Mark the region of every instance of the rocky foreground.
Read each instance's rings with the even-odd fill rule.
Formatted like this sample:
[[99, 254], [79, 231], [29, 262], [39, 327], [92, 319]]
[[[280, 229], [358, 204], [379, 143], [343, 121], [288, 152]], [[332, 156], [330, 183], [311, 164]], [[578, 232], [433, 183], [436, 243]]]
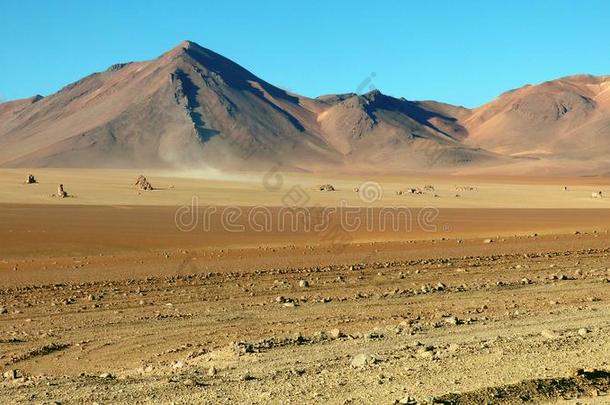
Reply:
[[[289, 403], [514, 404], [527, 402], [610, 403], [610, 328], [609, 235], [604, 233], [579, 240], [582, 235], [571, 235], [556, 243], [550, 238], [531, 237], [518, 248], [501, 249], [506, 240], [472, 240], [469, 246], [480, 245], [480, 254], [446, 257], [431, 252], [429, 257], [386, 259], [392, 254], [366, 246], [351, 262], [298, 266], [288, 259], [273, 266], [211, 270], [214, 254], [202, 258], [193, 252], [165, 252], [158, 260], [176, 260], [180, 267], [174, 274], [116, 278], [111, 281], [78, 280], [79, 268], [90, 263], [78, 257], [62, 272], [72, 275], [59, 283], [25, 283], [0, 289], [0, 403], [261, 403]], [[316, 255], [326, 248], [294, 248], [293, 256]], [[455, 245], [462, 241], [443, 241]]]

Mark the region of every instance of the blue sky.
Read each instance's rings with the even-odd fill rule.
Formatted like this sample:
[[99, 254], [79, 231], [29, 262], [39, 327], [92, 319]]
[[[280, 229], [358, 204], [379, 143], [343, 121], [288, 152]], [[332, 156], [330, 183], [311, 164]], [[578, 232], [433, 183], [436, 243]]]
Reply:
[[54, 1], [0, 0], [0, 98], [7, 100], [25, 97], [38, 93], [47, 95], [92, 72], [103, 70], [113, 63], [154, 58], [187, 38], [229, 57], [269, 82], [307, 96], [367, 89], [372, 85], [385, 93], [414, 100], [432, 99], [473, 107], [488, 101], [507, 89], [577, 73], [610, 74], [610, 2], [598, 0], [578, 1], [557, 0], [501, 1], [323, 1], [313, 0], [301, 3], [275, 0], [259, 1]]

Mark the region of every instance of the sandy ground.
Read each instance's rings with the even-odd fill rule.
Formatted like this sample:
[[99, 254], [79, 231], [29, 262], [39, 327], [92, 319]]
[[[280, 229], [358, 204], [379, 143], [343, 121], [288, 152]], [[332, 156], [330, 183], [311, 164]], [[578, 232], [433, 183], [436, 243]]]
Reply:
[[[207, 206], [280, 206], [291, 205], [328, 207], [341, 205], [342, 201], [349, 206], [465, 208], [610, 208], [610, 177], [553, 177], [549, 178], [521, 177], [486, 177], [480, 176], [462, 177], [440, 176], [333, 176], [314, 174], [283, 173], [274, 169], [264, 172], [242, 173], [221, 173], [211, 170], [196, 172], [176, 172], [80, 169], [0, 169], [0, 203], [69, 205], [172, 206], [191, 205], [193, 197], [198, 198], [199, 204]], [[147, 193], [140, 192], [132, 186], [139, 174], [144, 174], [157, 190]], [[417, 195], [395, 195], [398, 190], [434, 185], [435, 191]], [[66, 191], [74, 197], [62, 200], [51, 197], [56, 192], [58, 184], [64, 184]], [[28, 173], [34, 174], [40, 182], [35, 185], [23, 185]], [[317, 187], [329, 183], [335, 187], [336, 192], [320, 192]], [[608, 198], [592, 199], [592, 192], [602, 191]], [[476, 191], [459, 191], [456, 187], [475, 187]], [[361, 188], [363, 192], [354, 192], [355, 187]]]
[[[122, 171], [86, 171], [36, 170], [40, 184], [25, 186], [20, 171], [4, 170], [0, 172], [0, 371], [0, 403], [421, 403], [608, 403], [610, 356], [610, 198], [591, 199], [591, 190], [609, 190], [603, 178], [560, 179], [488, 178], [322, 178], [311, 175], [281, 174], [281, 188], [266, 189], [257, 173], [223, 179], [201, 179], [158, 173], [146, 173], [153, 184], [164, 189], [138, 193], [130, 184], [138, 173]], [[349, 218], [372, 223], [340, 234], [332, 230], [346, 222], [341, 213], [353, 205], [358, 207]], [[351, 189], [369, 180], [382, 185], [383, 197], [370, 200]], [[306, 209], [295, 229], [279, 226], [284, 208]], [[269, 209], [270, 228], [259, 231], [250, 214], [259, 206]], [[396, 196], [397, 189], [434, 184], [436, 194]], [[410, 212], [412, 228], [392, 229], [393, 220], [402, 212]], [[76, 197], [60, 200], [50, 197], [59, 181]], [[310, 200], [285, 199], [286, 192], [299, 185]], [[306, 230], [307, 220], [331, 225], [325, 230]], [[319, 192], [313, 186], [331, 182], [339, 191]], [[228, 207], [241, 210], [227, 223], [221, 215]], [[477, 188], [456, 197], [455, 185], [468, 185]], [[190, 207], [193, 194], [200, 199], [195, 211]], [[326, 207], [343, 207], [327, 216]], [[205, 222], [208, 207], [217, 209]]]

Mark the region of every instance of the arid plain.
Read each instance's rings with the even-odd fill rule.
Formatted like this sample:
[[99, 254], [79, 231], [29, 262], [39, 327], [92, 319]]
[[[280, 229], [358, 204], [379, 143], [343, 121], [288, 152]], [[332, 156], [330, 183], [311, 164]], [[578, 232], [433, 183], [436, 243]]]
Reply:
[[[610, 344], [610, 196], [610, 181], [604, 177], [378, 176], [281, 173], [273, 169], [266, 172], [180, 172], [86, 169], [4, 169], [0, 170], [0, 366], [3, 373], [0, 392], [1, 403], [413, 403], [608, 403]], [[155, 189], [143, 192], [132, 185], [139, 174], [144, 174]], [[70, 198], [52, 197], [62, 183]], [[23, 184], [29, 172], [36, 176], [38, 184]], [[335, 191], [319, 189], [329, 183]]]

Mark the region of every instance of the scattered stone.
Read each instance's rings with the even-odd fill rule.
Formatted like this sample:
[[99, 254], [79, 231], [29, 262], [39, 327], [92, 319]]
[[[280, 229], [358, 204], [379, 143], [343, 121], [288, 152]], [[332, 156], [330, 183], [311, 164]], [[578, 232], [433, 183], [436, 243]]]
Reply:
[[338, 339], [345, 336], [341, 330], [337, 328], [335, 328], [329, 331], [329, 336], [333, 339]]
[[64, 190], [64, 188], [63, 184], [59, 184], [57, 192], [57, 197], [60, 198], [66, 198], [68, 197], [68, 193]]
[[420, 347], [417, 351], [417, 355], [419, 358], [426, 359], [432, 359], [434, 358], [434, 354], [433, 347], [429, 346], [424, 346], [426, 347]]
[[460, 345], [456, 343], [452, 343], [448, 346], [447, 350], [452, 353], [455, 353], [459, 351], [460, 349]]
[[245, 372], [241, 377], [241, 380], [244, 381], [250, 381], [255, 379], [249, 372]]
[[374, 364], [378, 361], [377, 360], [376, 358], [369, 354], [363, 353], [361, 353], [354, 356], [351, 361], [351, 367], [356, 368], [363, 368]]
[[460, 320], [456, 317], [455, 316], [451, 316], [444, 319], [445, 323], [452, 325], [456, 325], [460, 324]]
[[570, 373], [573, 377], [577, 377], [581, 376], [585, 374], [585, 370], [582, 368], [576, 368], [570, 371], [572, 372]]
[[150, 182], [149, 183], [145, 176], [141, 175], [136, 179], [135, 185], [139, 190], [146, 191], [150, 191], [154, 189]]
[[329, 192], [336, 191], [333, 185], [331, 184], [323, 184], [318, 187], [319, 189], [319, 191], [324, 191]]
[[365, 338], [370, 340], [381, 339], [385, 336], [381, 333], [374, 331], [370, 331], [365, 334]]
[[7, 371], [2, 374], [3, 378], [11, 380], [15, 380], [16, 379], [21, 378], [22, 375], [20, 371], [16, 369], [12, 369]]
[[541, 332], [541, 336], [547, 339], [555, 339], [559, 336], [554, 331], [547, 329], [546, 329]]
[[30, 174], [29, 174], [25, 182], [25, 184], [36, 184], [37, 182], [37, 181], [34, 175]]
[[397, 401], [394, 403], [401, 405], [417, 405], [418, 403], [419, 402], [415, 399], [409, 396], [407, 396]]

